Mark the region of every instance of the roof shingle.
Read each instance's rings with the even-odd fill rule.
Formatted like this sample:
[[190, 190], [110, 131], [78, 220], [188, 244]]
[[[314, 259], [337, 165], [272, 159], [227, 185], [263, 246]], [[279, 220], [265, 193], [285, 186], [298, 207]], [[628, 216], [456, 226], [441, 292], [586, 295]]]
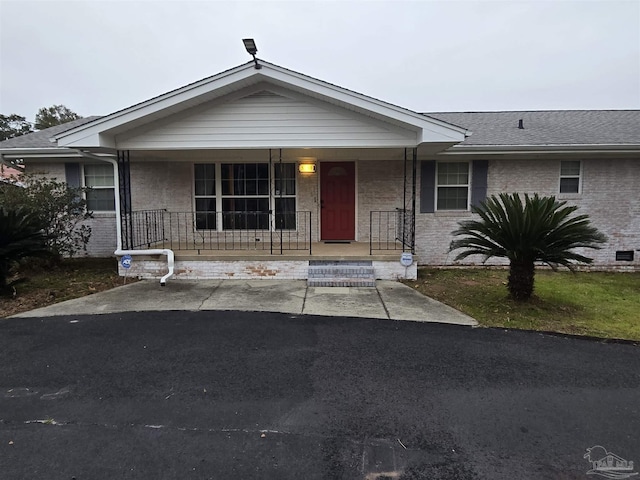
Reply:
[[[640, 145], [640, 110], [556, 110], [552, 111], [461, 112], [446, 112], [424, 113], [424, 115], [470, 130], [472, 134], [461, 145], [477, 146], [488, 145], [504, 146], [545, 145]], [[0, 149], [54, 148], [56, 145], [49, 139], [60, 133], [90, 122], [102, 117], [91, 116], [0, 142]], [[523, 119], [523, 129], [518, 129], [518, 122]]]
[[[524, 111], [425, 113], [425, 115], [466, 128], [473, 133], [460, 145], [502, 145], [506, 146], [541, 145], [609, 145], [640, 144], [640, 110], [556, 110], [554, 111]], [[523, 129], [518, 128], [519, 119], [523, 120]]]
[[71, 121], [66, 123], [38, 131], [16, 137], [0, 142], [0, 149], [7, 148], [53, 148], [57, 145], [49, 140], [57, 134], [101, 118], [100, 116], [90, 116]]

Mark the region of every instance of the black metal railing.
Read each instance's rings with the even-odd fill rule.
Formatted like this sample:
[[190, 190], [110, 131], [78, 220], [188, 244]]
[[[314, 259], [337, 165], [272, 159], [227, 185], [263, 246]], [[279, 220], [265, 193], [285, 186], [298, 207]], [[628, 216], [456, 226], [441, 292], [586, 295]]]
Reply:
[[129, 214], [122, 214], [122, 220], [123, 224], [128, 225], [129, 235], [123, 230], [123, 245], [129, 249], [136, 249], [141, 247], [150, 248], [164, 241], [165, 237], [164, 222], [164, 216], [166, 212], [163, 210], [146, 210], [142, 211], [135, 211]]
[[133, 211], [122, 219], [130, 226], [129, 238], [123, 238], [123, 245], [132, 245], [132, 248], [169, 248], [175, 250], [194, 250], [199, 254], [204, 250], [254, 250], [267, 251], [271, 254], [279, 254], [293, 250], [308, 250], [311, 255], [312, 224], [310, 211], [280, 212], [225, 211], [189, 212], [171, 212], [163, 210]]
[[412, 211], [405, 209], [396, 209], [396, 212], [398, 219], [396, 226], [396, 238], [402, 245], [403, 250], [414, 253], [415, 247], [415, 218]]
[[405, 209], [397, 209], [392, 211], [370, 211], [370, 230], [369, 234], [370, 248], [370, 255], [375, 251], [402, 250], [414, 252], [414, 243], [413, 224], [411, 212]]

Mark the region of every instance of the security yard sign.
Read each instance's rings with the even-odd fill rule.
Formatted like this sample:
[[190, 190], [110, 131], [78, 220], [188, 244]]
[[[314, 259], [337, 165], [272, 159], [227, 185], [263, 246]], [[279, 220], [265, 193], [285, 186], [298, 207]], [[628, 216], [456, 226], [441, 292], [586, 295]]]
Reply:
[[123, 257], [122, 255], [120, 262], [123, 268], [128, 269], [131, 267], [132, 259], [131, 255], [124, 255]]
[[400, 262], [404, 267], [408, 267], [412, 265], [413, 261], [413, 257], [411, 253], [409, 252], [403, 252], [401, 255]]

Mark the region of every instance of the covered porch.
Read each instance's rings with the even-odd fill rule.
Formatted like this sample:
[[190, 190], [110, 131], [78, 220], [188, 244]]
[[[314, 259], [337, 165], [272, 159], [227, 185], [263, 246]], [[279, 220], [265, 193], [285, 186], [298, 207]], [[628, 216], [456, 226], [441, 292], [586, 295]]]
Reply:
[[[118, 252], [130, 252], [141, 259], [145, 251], [168, 250], [176, 254], [176, 275], [211, 278], [240, 275], [239, 268], [258, 269], [255, 262], [267, 265], [270, 272], [287, 272], [287, 262], [294, 262], [295, 278], [307, 278], [299, 269], [318, 261], [393, 262], [399, 265], [399, 252], [415, 253], [416, 164], [465, 139], [465, 129], [262, 61], [260, 65], [246, 64], [131, 107], [59, 135], [57, 144], [81, 151], [85, 157], [98, 160], [103, 156], [116, 157]], [[153, 260], [148, 261], [149, 270], [139, 275], [154, 274]], [[404, 277], [405, 270], [382, 278]], [[223, 272], [211, 271], [216, 262]]]
[[[415, 252], [416, 148], [362, 151], [345, 150], [337, 151], [307, 150], [302, 158], [297, 150], [191, 152], [166, 152], [162, 159], [157, 153], [119, 152], [120, 192], [122, 245], [125, 250], [171, 249], [176, 260], [175, 276], [189, 278], [246, 278], [258, 276], [308, 279], [318, 262], [373, 268], [372, 276], [384, 279], [414, 277], [414, 272], [398, 268], [401, 252]], [[138, 276], [156, 276], [153, 260], [147, 257], [144, 271], [135, 271]], [[131, 186], [153, 185], [153, 194]], [[218, 206], [233, 207], [229, 210], [217, 210]], [[260, 209], [247, 210], [249, 205]]]
[[176, 251], [190, 251], [200, 255], [207, 253], [234, 255], [251, 252], [263, 255], [315, 255], [338, 247], [347, 252], [352, 251], [359, 255], [382, 255], [386, 252], [401, 250], [414, 253], [415, 245], [416, 176], [417, 148], [364, 150], [344, 149], [339, 151], [314, 149], [304, 150], [231, 151], [167, 152], [162, 156], [157, 153], [120, 151], [118, 155], [121, 237], [123, 249], [169, 248]]

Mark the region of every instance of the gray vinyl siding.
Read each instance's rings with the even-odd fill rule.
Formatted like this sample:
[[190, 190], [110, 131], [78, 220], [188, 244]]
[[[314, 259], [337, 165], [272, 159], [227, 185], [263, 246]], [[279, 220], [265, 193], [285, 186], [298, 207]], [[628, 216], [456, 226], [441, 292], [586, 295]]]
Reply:
[[214, 104], [189, 114], [166, 120], [144, 131], [116, 137], [119, 149], [208, 148], [303, 147], [369, 147], [404, 146], [416, 143], [416, 133], [387, 123], [311, 99], [292, 98], [267, 92], [261, 92], [224, 104]]

